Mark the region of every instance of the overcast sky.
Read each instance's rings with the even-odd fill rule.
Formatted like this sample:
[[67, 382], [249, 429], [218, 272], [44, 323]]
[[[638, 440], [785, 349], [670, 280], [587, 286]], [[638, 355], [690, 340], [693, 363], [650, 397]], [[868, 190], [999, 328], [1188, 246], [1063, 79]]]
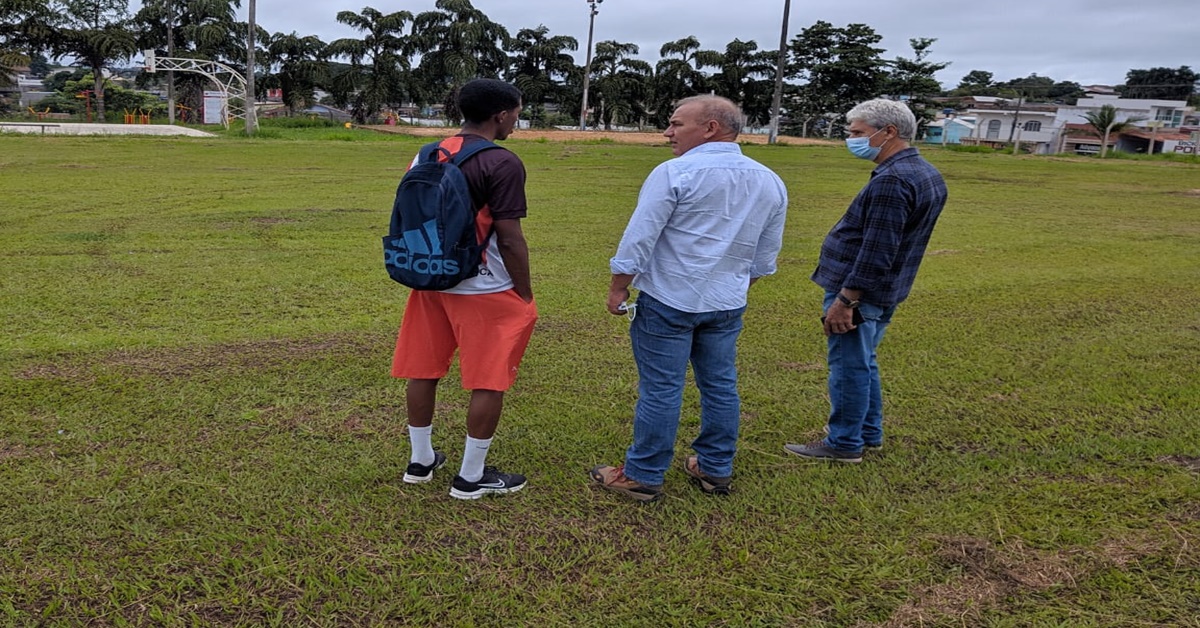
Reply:
[[[884, 58], [911, 57], [910, 38], [936, 38], [928, 60], [952, 64], [936, 76], [947, 89], [954, 87], [971, 70], [991, 71], [998, 82], [1035, 74], [1059, 81], [1074, 81], [1083, 85], [1123, 83], [1127, 70], [1160, 67], [1200, 69], [1200, 0], [1003, 0], [976, 2], [917, 0], [792, 0], [787, 39], [821, 19], [838, 27], [864, 22], [883, 37]], [[612, 40], [639, 45], [641, 58], [653, 64], [663, 43], [694, 35], [705, 49], [722, 50], [733, 38], [756, 41], [761, 49], [777, 49], [785, 0], [603, 0], [595, 21], [595, 41]], [[313, 2], [290, 0], [257, 0], [257, 23], [268, 31], [318, 35], [325, 42], [358, 34], [335, 20], [341, 10], [360, 12], [367, 5], [386, 13], [405, 9], [415, 14], [434, 9], [434, 0], [336, 0]], [[520, 29], [546, 25], [552, 35], [569, 35], [579, 40], [581, 65], [587, 40], [589, 8], [586, 0], [473, 0], [473, 5], [514, 34]], [[243, 0], [242, 19], [246, 19], [247, 0]]]

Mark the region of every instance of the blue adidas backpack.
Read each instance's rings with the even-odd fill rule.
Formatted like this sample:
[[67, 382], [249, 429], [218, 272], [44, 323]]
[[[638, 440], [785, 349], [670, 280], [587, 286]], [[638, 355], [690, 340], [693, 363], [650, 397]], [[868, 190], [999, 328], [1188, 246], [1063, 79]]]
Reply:
[[427, 145], [420, 150], [416, 162], [401, 179], [396, 193], [388, 235], [383, 240], [385, 267], [393, 280], [416, 290], [445, 290], [477, 274], [488, 241], [479, 242], [476, 233], [476, 211], [467, 181], [460, 168], [461, 164], [480, 151], [500, 147], [492, 142], [476, 140], [455, 153], [438, 141]]

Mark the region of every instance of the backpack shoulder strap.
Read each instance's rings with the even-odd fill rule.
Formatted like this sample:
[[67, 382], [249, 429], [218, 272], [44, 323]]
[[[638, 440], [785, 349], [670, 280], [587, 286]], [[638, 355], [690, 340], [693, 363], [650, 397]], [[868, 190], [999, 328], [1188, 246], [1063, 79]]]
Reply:
[[462, 149], [453, 155], [452, 162], [457, 166], [461, 166], [467, 160], [476, 154], [485, 150], [496, 148], [503, 148], [493, 142], [485, 140], [481, 141], [473, 142]]
[[449, 154], [447, 150], [441, 146], [441, 142], [437, 141], [425, 145], [419, 150], [418, 155], [417, 163], [435, 162], [439, 160], [437, 155], [441, 151], [445, 151]]

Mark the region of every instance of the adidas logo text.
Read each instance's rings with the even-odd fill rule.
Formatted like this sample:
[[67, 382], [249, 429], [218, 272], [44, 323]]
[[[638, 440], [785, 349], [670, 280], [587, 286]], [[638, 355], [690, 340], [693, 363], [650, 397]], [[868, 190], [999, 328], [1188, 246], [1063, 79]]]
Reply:
[[437, 234], [437, 223], [433, 219], [423, 224], [422, 228], [403, 232], [400, 236], [391, 240], [394, 249], [385, 250], [385, 263], [389, 266], [427, 275], [456, 275], [460, 270], [457, 260], [441, 259], [442, 251]]

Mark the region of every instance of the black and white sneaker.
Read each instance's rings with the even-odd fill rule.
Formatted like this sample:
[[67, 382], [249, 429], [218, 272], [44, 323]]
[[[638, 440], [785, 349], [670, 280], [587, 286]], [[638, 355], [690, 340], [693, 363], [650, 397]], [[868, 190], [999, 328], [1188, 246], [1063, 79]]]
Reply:
[[502, 473], [492, 466], [486, 466], [482, 476], [478, 482], [468, 482], [457, 474], [453, 480], [450, 495], [455, 498], [462, 499], [477, 499], [489, 494], [503, 494], [515, 492], [520, 490], [526, 485], [526, 479], [523, 475]]
[[446, 464], [447, 460], [446, 456], [440, 452], [434, 451], [435, 461], [429, 465], [423, 465], [414, 462], [409, 464], [403, 477], [403, 482], [412, 484], [427, 483], [433, 479], [433, 472]]

